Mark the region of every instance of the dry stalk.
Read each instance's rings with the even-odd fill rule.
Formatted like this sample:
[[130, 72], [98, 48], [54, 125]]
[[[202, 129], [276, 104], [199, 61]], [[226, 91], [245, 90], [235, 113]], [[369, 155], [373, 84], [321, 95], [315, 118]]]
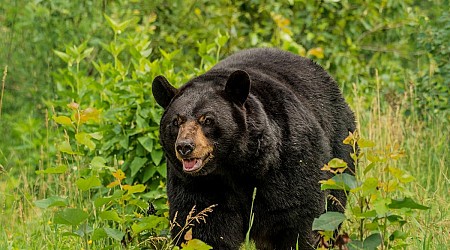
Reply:
[[8, 66], [6, 65], [4, 69], [2, 80], [2, 88], [0, 98], [0, 118], [1, 120], [2, 111], [2, 107], [4, 92], [6, 79]]
[[178, 213], [177, 211], [172, 221], [170, 223], [170, 228], [172, 229], [176, 226], [181, 227], [181, 230], [173, 238], [173, 242], [176, 246], [181, 237], [183, 233], [192, 227], [195, 226], [194, 221], [198, 223], [198, 224], [201, 222], [206, 223], [206, 218], [208, 215], [208, 213], [213, 212], [213, 208], [217, 206], [217, 204], [208, 207], [199, 212], [199, 213], [195, 214], [195, 204], [192, 208], [188, 214], [185, 221], [185, 224], [182, 226], [176, 221]]

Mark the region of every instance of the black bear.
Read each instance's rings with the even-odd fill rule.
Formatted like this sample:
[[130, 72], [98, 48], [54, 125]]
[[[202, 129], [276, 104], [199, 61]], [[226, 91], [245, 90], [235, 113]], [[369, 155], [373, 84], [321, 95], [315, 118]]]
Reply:
[[[342, 143], [350, 131], [355, 131], [355, 118], [345, 101], [336, 83], [319, 65], [308, 59], [276, 49], [261, 48], [241, 51], [220, 62], [206, 73], [194, 78], [178, 89], [174, 88], [163, 76], [157, 76], [152, 83], [153, 97], [165, 110], [160, 123], [160, 139], [167, 161], [167, 189], [170, 206], [170, 219], [174, 218], [176, 211], [179, 222], [183, 222], [193, 206], [199, 209], [218, 204], [208, 216], [206, 222], [193, 226], [193, 237], [200, 239], [217, 249], [238, 249], [243, 242], [248, 229], [253, 189], [258, 188], [253, 211], [255, 216], [250, 235], [258, 249], [290, 249], [298, 243], [300, 249], [314, 248], [318, 240], [317, 234], [312, 231], [312, 221], [327, 209], [342, 210], [341, 206], [327, 202], [327, 193], [321, 191], [319, 181], [329, 177], [321, 168], [332, 158], [342, 158], [352, 167], [351, 147]], [[345, 206], [346, 200], [344, 194], [336, 192], [334, 196]], [[181, 228], [173, 227], [171, 234], [177, 236]]]

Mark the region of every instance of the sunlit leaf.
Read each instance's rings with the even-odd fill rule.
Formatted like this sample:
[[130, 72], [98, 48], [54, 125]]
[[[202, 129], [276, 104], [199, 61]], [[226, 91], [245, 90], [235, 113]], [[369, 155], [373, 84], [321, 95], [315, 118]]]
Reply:
[[123, 188], [128, 191], [128, 194], [139, 193], [145, 191], [146, 188], [145, 185], [141, 184], [137, 184], [139, 185], [134, 185], [130, 186], [130, 185], [125, 186], [125, 184]]
[[208, 250], [213, 249], [212, 247], [202, 241], [198, 239], [192, 239], [186, 243], [182, 243], [182, 249], [185, 250]]
[[91, 176], [85, 179], [83, 178], [78, 179], [76, 182], [77, 187], [81, 190], [84, 191], [86, 191], [92, 188], [101, 186], [101, 182], [98, 177], [94, 176]]
[[35, 170], [36, 174], [60, 174], [65, 173], [68, 169], [69, 168], [65, 165], [59, 165], [61, 166], [54, 167], [50, 167], [44, 170], [40, 170], [36, 171]]
[[339, 226], [346, 218], [344, 214], [339, 212], [325, 212], [327, 213], [321, 215], [319, 218], [315, 218], [313, 222], [312, 229], [312, 230], [319, 231], [332, 231], [336, 230]]
[[364, 138], [360, 138], [358, 141], [358, 146], [361, 148], [370, 148], [375, 146], [376, 145], [375, 142], [372, 141]]
[[313, 48], [308, 51], [307, 54], [312, 55], [320, 59], [324, 58], [324, 51], [322, 47], [315, 47], [317, 48]]
[[394, 198], [390, 204], [389, 203], [389, 208], [394, 209], [408, 208], [413, 209], [426, 210], [431, 208], [417, 203], [413, 200], [410, 198], [408, 197], [400, 200], [395, 200]]
[[69, 126], [72, 125], [72, 121], [69, 117], [65, 116], [53, 116], [53, 120], [57, 123], [63, 125]]
[[75, 135], [76, 141], [80, 144], [87, 146], [90, 150], [94, 150], [96, 146], [96, 145], [91, 139], [91, 138], [90, 134], [84, 132], [80, 132], [76, 134]]

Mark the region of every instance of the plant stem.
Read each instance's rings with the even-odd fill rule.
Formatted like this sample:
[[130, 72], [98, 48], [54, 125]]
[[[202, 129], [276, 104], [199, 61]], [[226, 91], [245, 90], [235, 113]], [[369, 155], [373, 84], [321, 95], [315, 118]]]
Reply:
[[4, 92], [5, 84], [7, 73], [8, 66], [6, 65], [3, 73], [2, 84], [2, 88], [0, 98], [0, 118], [1, 120], [2, 111], [2, 107]]

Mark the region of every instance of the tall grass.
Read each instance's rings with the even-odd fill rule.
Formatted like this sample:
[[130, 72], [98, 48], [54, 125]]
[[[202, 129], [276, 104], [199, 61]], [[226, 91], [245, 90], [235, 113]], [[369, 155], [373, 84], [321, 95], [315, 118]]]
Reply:
[[[399, 99], [396, 105], [389, 105], [386, 101], [381, 99], [379, 93], [382, 86], [377, 75], [375, 80], [377, 92], [377, 96], [371, 103], [369, 110], [361, 110], [368, 101], [364, 96], [355, 94], [355, 102], [352, 106], [357, 116], [358, 128], [364, 137], [376, 142], [382, 147], [398, 146], [405, 151], [405, 158], [399, 162], [397, 167], [407, 171], [416, 178], [414, 182], [409, 183], [409, 190], [414, 198], [422, 204], [432, 208], [428, 210], [416, 213], [408, 223], [404, 230], [410, 230], [415, 236], [409, 241], [410, 245], [408, 249], [447, 249], [450, 244], [449, 234], [450, 230], [450, 201], [449, 197], [450, 183], [450, 171], [448, 165], [449, 155], [450, 129], [448, 110], [437, 114], [428, 114], [424, 119], [417, 116], [415, 112], [406, 117], [405, 112], [406, 108], [413, 108], [412, 101], [416, 98], [412, 86], [409, 92], [405, 93], [400, 101]], [[354, 93], [358, 92], [355, 85]]]

